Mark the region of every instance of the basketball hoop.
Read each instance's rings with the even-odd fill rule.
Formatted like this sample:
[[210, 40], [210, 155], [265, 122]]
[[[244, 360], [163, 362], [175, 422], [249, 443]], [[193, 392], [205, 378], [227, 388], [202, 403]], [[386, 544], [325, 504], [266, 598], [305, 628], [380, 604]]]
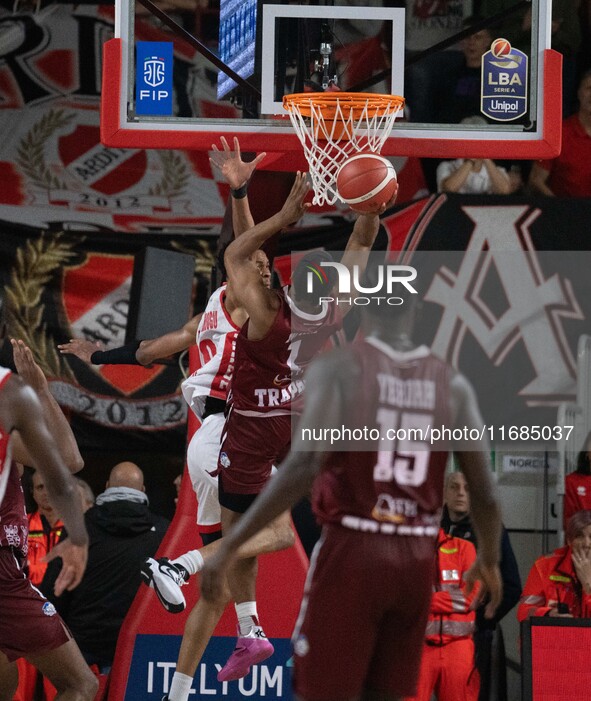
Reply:
[[283, 99], [283, 106], [289, 113], [293, 127], [304, 149], [315, 194], [313, 201], [314, 205], [334, 204], [339, 197], [335, 184], [337, 171], [347, 158], [361, 152], [370, 152], [379, 154], [384, 143], [390, 134], [396, 117], [402, 112], [404, 98], [398, 96], [366, 93], [327, 92], [323, 93], [302, 93], [286, 95]]

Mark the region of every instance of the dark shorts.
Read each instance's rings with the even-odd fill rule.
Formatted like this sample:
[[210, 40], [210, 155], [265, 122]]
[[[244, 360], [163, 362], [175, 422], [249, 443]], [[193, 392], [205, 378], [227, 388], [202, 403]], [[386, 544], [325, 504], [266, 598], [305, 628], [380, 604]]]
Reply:
[[222, 538], [222, 532], [220, 528], [219, 530], [204, 532], [200, 532], [200, 536], [203, 544], [205, 546]]
[[222, 489], [225, 494], [254, 495], [260, 493], [271, 475], [272, 466], [279, 464], [287, 455], [291, 442], [292, 415], [261, 417], [247, 417], [231, 411], [226, 421], [222, 435], [218, 464], [220, 492], [220, 503], [224, 506], [221, 500]]
[[0, 547], [0, 649], [11, 662], [31, 654], [38, 655], [58, 648], [70, 640], [72, 636], [53, 606], [24, 576], [10, 548]]
[[432, 539], [363, 533], [329, 525], [323, 529], [323, 534], [312, 555], [303, 601], [293, 640], [295, 657], [294, 692], [305, 701], [329, 701], [359, 697], [364, 690], [392, 696], [412, 696], [416, 689], [434, 578], [435, 543]]
[[219, 502], [221, 506], [233, 512], [243, 514], [248, 510], [258, 495], [259, 494], [248, 494], [226, 493], [221, 476], [219, 480], [218, 494]]

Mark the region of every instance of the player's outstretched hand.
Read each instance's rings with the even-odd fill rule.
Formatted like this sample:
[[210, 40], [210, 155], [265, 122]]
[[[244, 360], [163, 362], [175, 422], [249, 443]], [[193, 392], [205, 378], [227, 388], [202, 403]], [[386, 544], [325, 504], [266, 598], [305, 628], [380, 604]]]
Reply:
[[44, 562], [49, 562], [59, 557], [62, 559], [62, 568], [60, 573], [56, 580], [54, 587], [54, 592], [56, 596], [60, 596], [64, 591], [71, 591], [79, 584], [83, 576], [86, 566], [88, 555], [88, 545], [76, 545], [68, 538], [56, 545], [43, 559]]
[[380, 216], [382, 214], [396, 203], [399, 187], [397, 182], [396, 184], [396, 188], [392, 196], [388, 202], [382, 204], [373, 212], [369, 213], [369, 216], [376, 215]]
[[223, 599], [226, 595], [226, 574], [231, 563], [232, 559], [224, 550], [222, 538], [220, 548], [212, 555], [206, 559], [204, 566], [201, 572], [201, 594], [206, 601], [213, 602], [217, 602]]
[[475, 610], [485, 601], [487, 601], [485, 608], [485, 618], [489, 619], [493, 618], [496, 610], [500, 604], [502, 599], [503, 587], [502, 578], [498, 564], [492, 565], [487, 565], [477, 559], [466, 574], [465, 579], [467, 586], [466, 591], [469, 596], [475, 588], [477, 582], [481, 583], [478, 593], [471, 605], [471, 610]]
[[241, 157], [240, 145], [237, 137], [234, 137], [234, 150], [232, 151], [226, 139], [222, 136], [220, 140], [223, 148], [221, 152], [216, 145], [211, 145], [215, 155], [209, 158], [210, 163], [220, 171], [232, 189], [239, 189], [248, 182], [257, 166], [266, 156], [265, 152], [258, 154], [255, 159], [249, 162], [244, 162]]
[[307, 174], [298, 171], [290, 193], [283, 206], [280, 213], [284, 226], [287, 226], [296, 222], [301, 218], [310, 206], [310, 203], [305, 203], [304, 201], [309, 192], [310, 188], [307, 178]]
[[16, 370], [20, 377], [32, 387], [38, 394], [48, 390], [48, 385], [47, 380], [41, 368], [35, 361], [32, 353], [30, 349], [22, 340], [10, 339], [13, 351], [13, 356]]
[[61, 354], [70, 354], [75, 356], [87, 363], [91, 365], [91, 356], [96, 351], [104, 350], [104, 345], [97, 341], [97, 342], [90, 341], [83, 339], [72, 339], [67, 343], [58, 345], [57, 347]]
[[396, 202], [398, 194], [399, 188], [399, 184], [397, 180], [396, 185], [396, 187], [392, 196], [388, 202], [384, 204], [384, 209], [388, 209], [393, 206]]
[[[396, 203], [399, 187], [397, 182], [396, 184], [396, 188], [392, 196], [388, 202], [377, 205], [373, 211], [361, 213], [360, 216], [372, 217], [379, 216]], [[355, 212], [354, 208], [352, 212]]]

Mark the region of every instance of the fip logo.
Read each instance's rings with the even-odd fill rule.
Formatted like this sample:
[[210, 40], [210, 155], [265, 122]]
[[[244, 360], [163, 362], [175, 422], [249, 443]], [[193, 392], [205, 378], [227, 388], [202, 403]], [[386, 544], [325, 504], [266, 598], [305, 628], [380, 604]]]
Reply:
[[144, 61], [144, 66], [143, 70], [144, 80], [147, 84], [153, 87], [157, 87], [163, 84], [165, 79], [165, 62], [163, 58], [155, 56], [151, 57], [147, 57]]
[[172, 115], [173, 63], [173, 42], [147, 42], [141, 41], [136, 43], [137, 61], [136, 96], [136, 115]]

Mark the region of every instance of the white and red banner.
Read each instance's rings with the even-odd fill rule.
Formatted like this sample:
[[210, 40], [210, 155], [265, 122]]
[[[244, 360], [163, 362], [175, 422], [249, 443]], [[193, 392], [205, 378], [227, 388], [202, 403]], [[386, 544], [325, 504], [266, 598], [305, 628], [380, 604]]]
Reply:
[[[220, 231], [229, 190], [210, 166], [208, 152], [106, 148], [99, 141], [99, 108], [102, 72], [102, 44], [113, 36], [113, 9], [105, 6], [54, 4], [34, 14], [5, 12], [0, 18], [0, 219], [44, 228], [95, 229], [136, 232], [187, 231], [216, 235]], [[175, 114], [233, 119], [241, 115], [230, 102], [216, 102], [216, 69], [187, 44], [175, 36], [174, 75]], [[395, 159], [401, 182], [400, 201], [407, 201], [425, 192], [425, 184], [418, 159]], [[171, 40], [171, 36], [146, 19], [136, 18], [136, 39], [155, 41]], [[272, 189], [265, 196], [267, 207], [279, 209], [282, 203], [281, 194]], [[279, 154], [269, 154], [266, 167], [281, 169]], [[317, 214], [308, 217], [313, 223]]]
[[[5, 14], [0, 17], [0, 183], [0, 218], [40, 227], [99, 228], [117, 231], [138, 231], [187, 230], [218, 234], [224, 214], [227, 188], [216, 184], [206, 153], [160, 150], [143, 151], [102, 146], [99, 139], [99, 107], [102, 65], [102, 44], [113, 35], [113, 13], [112, 8], [59, 4], [46, 7], [36, 14]], [[188, 114], [204, 110], [215, 93], [205, 73], [205, 61], [183, 42], [175, 42], [176, 95]], [[138, 38], [152, 40], [168, 38], [160, 29], [138, 20]], [[200, 96], [191, 104], [189, 94]]]

